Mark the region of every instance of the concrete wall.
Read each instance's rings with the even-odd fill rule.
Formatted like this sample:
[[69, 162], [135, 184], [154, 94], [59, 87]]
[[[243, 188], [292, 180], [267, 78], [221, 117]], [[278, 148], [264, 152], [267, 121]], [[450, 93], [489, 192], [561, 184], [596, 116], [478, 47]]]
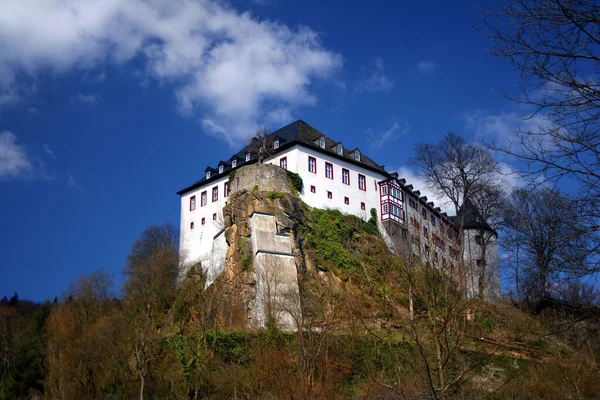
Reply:
[[256, 277], [256, 320], [259, 327], [264, 327], [269, 314], [276, 318], [281, 329], [296, 330], [296, 319], [299, 318], [300, 302], [296, 262], [292, 250], [290, 237], [277, 234], [277, 228], [275, 218], [270, 215], [254, 213], [250, 219], [251, 236], [254, 255], [254, 266]]

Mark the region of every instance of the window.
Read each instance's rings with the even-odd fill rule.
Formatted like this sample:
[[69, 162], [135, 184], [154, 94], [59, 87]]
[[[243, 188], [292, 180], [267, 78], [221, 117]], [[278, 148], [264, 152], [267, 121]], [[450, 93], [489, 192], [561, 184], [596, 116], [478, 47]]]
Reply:
[[229, 182], [225, 182], [224, 185], [224, 197], [227, 197], [229, 194]]
[[287, 170], [287, 157], [284, 157], [280, 159], [280, 167]]
[[279, 140], [278, 140], [274, 142], [273, 147], [274, 149], [278, 149], [279, 147]]
[[325, 149], [323, 148], [325, 148], [325, 144], [326, 144], [324, 139], [320, 139], [319, 142], [320, 149], [321, 148]]
[[432, 213], [431, 218], [431, 224], [434, 228], [436, 225], [436, 218]]
[[414, 209], [418, 209], [418, 207], [417, 203], [414, 199], [410, 198], [409, 197], [408, 203], [409, 201], [409, 206]]
[[358, 174], [358, 186], [360, 190], [366, 191], [366, 179], [364, 175], [360, 174]]
[[422, 208], [422, 217], [423, 219], [427, 219], [427, 213], [425, 208]]
[[325, 172], [326, 178], [333, 179], [333, 165], [330, 163], [326, 162], [325, 165]]
[[194, 228], [194, 222], [191, 222], [190, 225], [190, 229], [193, 230]]
[[201, 221], [201, 224], [204, 225], [205, 225], [205, 218], [203, 217]]
[[219, 174], [223, 173], [224, 169], [224, 166], [222, 165], [220, 166], [219, 167]]
[[311, 193], [316, 193], [316, 187], [313, 185], [311, 185], [310, 188]]
[[337, 148], [337, 154], [342, 155], [343, 155], [343, 147], [340, 145], [338, 145]]
[[212, 190], [212, 201], [215, 202], [218, 200], [218, 187], [215, 186]]
[[386, 202], [386, 204], [383, 204], [383, 214], [389, 214], [389, 206]]
[[194, 196], [193, 195], [190, 199], [190, 211], [192, 211], [196, 209], [196, 197]]
[[204, 190], [201, 194], [201, 206], [205, 206], [207, 203], [207, 192], [205, 191]]
[[388, 189], [387, 185], [383, 185], [381, 188], [381, 192], [382, 196], [386, 196], [388, 193]]
[[482, 236], [481, 235], [477, 235], [476, 237], [475, 235], [475, 240], [476, 244], [481, 245], [483, 244]]
[[208, 171], [206, 173], [206, 179], [210, 179], [211, 175], [211, 173], [212, 172]]
[[476, 260], [476, 264], [479, 268], [482, 264], [482, 260], [481, 259], [478, 259]]
[[246, 159], [245, 157], [246, 162], [250, 161], [251, 156], [250, 153], [246, 153]]
[[354, 154], [354, 160], [357, 161], [361, 161], [361, 157], [360, 153], [356, 152]]
[[426, 238], [428, 238], [428, 231], [427, 227], [423, 227], [423, 236]]
[[364, 202], [361, 202], [361, 210], [366, 210], [366, 206]]
[[236, 168], [237, 164], [237, 160], [232, 160], [231, 166], [232, 168]]
[[212, 217], [213, 221], [215, 221], [217, 218], [217, 214], [215, 213], [214, 212]]
[[317, 169], [316, 168], [316, 159], [313, 157], [309, 156], [308, 159], [308, 171], [312, 173], [316, 173]]
[[392, 204], [391, 207], [391, 213], [392, 215], [401, 219], [403, 219], [403, 215], [402, 208], [398, 206]]
[[349, 199], [348, 197], [344, 197], [344, 203], [347, 205], [349, 205]]
[[350, 184], [349, 171], [348, 169], [344, 169], [343, 167], [342, 172], [342, 182], [347, 185], [349, 185]]
[[396, 187], [392, 185], [391, 187], [390, 185], [390, 195], [395, 198], [399, 200], [402, 200], [402, 194], [399, 188]]
[[332, 199], [332, 193], [331, 191], [327, 191], [327, 195], [328, 199]]

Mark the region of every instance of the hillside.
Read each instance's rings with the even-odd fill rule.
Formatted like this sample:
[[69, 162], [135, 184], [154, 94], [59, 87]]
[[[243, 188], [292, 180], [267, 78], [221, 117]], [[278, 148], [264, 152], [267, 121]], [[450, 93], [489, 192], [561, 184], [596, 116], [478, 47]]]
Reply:
[[[596, 398], [600, 388], [597, 360], [598, 336], [592, 336], [598, 320], [578, 318], [576, 324], [566, 315], [528, 315], [507, 304], [465, 299], [451, 276], [398, 254], [392, 254], [379, 234], [374, 218], [368, 221], [333, 210], [310, 209], [294, 195], [299, 183], [292, 178], [286, 190], [263, 190], [258, 186], [234, 192], [223, 212], [223, 232], [228, 245], [222, 274], [205, 290], [206, 276], [199, 265], [193, 266], [185, 280], [175, 289], [170, 248], [139, 247], [148, 252], [139, 271], [127, 269], [128, 279], [122, 300], [108, 297], [102, 274], [82, 279], [74, 284], [71, 296], [36, 313], [17, 317], [18, 309], [1, 304], [3, 357], [0, 399], [27, 398], [139, 398], [354, 399], [437, 398]], [[272, 216], [277, 226], [278, 244], [290, 242], [291, 256], [297, 268], [297, 286], [290, 286], [288, 280], [257, 274], [254, 231], [252, 216]], [[291, 317], [298, 330], [285, 330], [279, 322], [284, 314]], [[265, 327], [259, 329], [258, 304], [262, 303]], [[23, 317], [29, 319], [29, 329], [24, 328]], [[153, 241], [163, 231], [153, 231]]]

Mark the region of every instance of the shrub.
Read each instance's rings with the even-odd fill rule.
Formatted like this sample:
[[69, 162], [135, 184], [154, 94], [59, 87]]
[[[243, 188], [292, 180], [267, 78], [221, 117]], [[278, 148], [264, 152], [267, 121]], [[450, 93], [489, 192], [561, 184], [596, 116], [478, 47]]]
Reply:
[[285, 194], [281, 192], [273, 190], [273, 191], [268, 192], [266, 196], [267, 198], [272, 199], [280, 198], [284, 197]]
[[303, 189], [303, 181], [299, 174], [290, 171], [286, 171], [291, 184], [294, 189], [299, 193], [301, 193]]

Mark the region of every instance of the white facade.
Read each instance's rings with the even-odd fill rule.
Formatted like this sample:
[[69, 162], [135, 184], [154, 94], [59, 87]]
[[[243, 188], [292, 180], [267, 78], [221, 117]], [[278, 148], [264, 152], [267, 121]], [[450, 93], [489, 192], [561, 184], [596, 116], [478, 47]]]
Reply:
[[[458, 231], [450, 220], [409, 185], [402, 180], [386, 172], [376, 164], [361, 166], [361, 156], [357, 149], [350, 153], [338, 144], [325, 148], [325, 136], [307, 145], [295, 142], [281, 148], [278, 139], [271, 145], [277, 154], [265, 159], [264, 163], [282, 167], [300, 175], [303, 181], [303, 190], [299, 197], [309, 206], [322, 209], [337, 209], [344, 213], [356, 215], [366, 221], [371, 217], [371, 208], [376, 210], [379, 230], [390, 248], [395, 248], [399, 242], [407, 243], [412, 253], [433, 264], [441, 266], [446, 263], [457, 263], [462, 259], [474, 262], [477, 244], [473, 242], [473, 234], [465, 230], [463, 244], [457, 237]], [[198, 187], [180, 193], [181, 199], [180, 251], [184, 265], [190, 266], [202, 261], [202, 268], [209, 273], [211, 283], [222, 270], [224, 259], [223, 243], [213, 247], [214, 238], [224, 229], [222, 211], [228, 199], [226, 188], [229, 171], [256, 161], [247, 153], [240, 153], [227, 164], [220, 162], [217, 169], [210, 170], [216, 180], [200, 183]], [[491, 264], [493, 285], [499, 287], [497, 245], [494, 239], [487, 248], [486, 261]], [[477, 285], [469, 281], [469, 290], [474, 291]], [[213, 191], [216, 187], [217, 195], [213, 201]], [[218, 256], [214, 254], [214, 248], [220, 249]], [[206, 204], [202, 200], [205, 192]]]

